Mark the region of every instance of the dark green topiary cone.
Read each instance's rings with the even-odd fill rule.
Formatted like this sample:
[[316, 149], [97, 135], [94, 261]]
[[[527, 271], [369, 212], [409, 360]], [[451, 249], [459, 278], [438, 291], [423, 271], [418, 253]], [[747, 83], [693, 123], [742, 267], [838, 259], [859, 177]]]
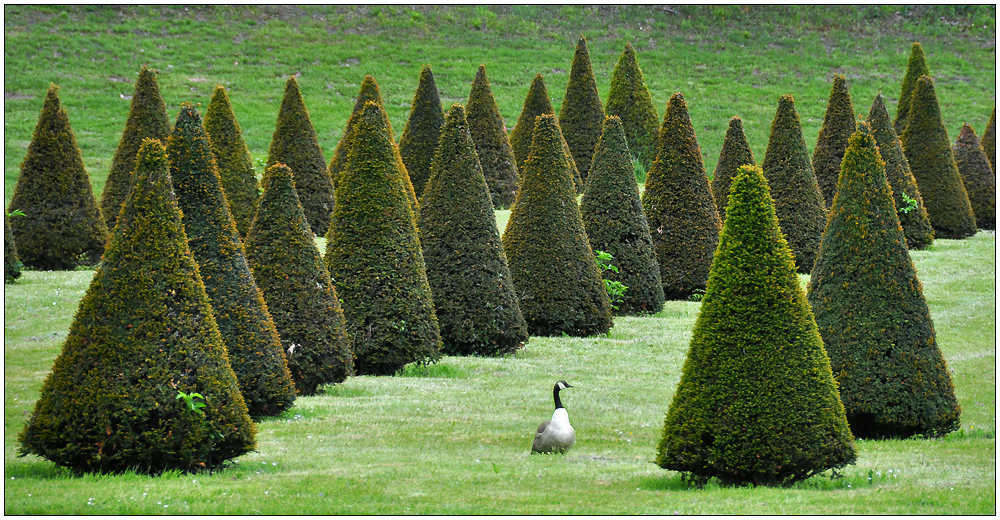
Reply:
[[835, 194], [842, 160], [849, 138], [856, 131], [855, 112], [845, 76], [835, 73], [827, 107], [812, 158], [812, 165], [815, 177], [823, 195], [826, 208], [831, 205]]
[[582, 35], [577, 42], [566, 91], [559, 114], [559, 121], [562, 132], [579, 171], [582, 181], [586, 185], [595, 148], [601, 135], [605, 117], [604, 109], [599, 95], [585, 39]]
[[[228, 459], [255, 450], [256, 428], [249, 417], [195, 262], [189, 249], [178, 206], [173, 194], [163, 146], [158, 141], [145, 139], [135, 161], [135, 186], [126, 199], [106, 254], [79, 306], [62, 349], [44, 383], [33, 413], [18, 439], [20, 457], [31, 453], [81, 472], [136, 472], [157, 474], [167, 470], [195, 471], [215, 468]], [[191, 401], [204, 405], [200, 410], [190, 408], [177, 392], [201, 395]]]
[[182, 107], [166, 147], [175, 191], [192, 254], [196, 260], [245, 402], [252, 417], [273, 416], [292, 406], [295, 396], [295, 390], [277, 331], [245, 258], [244, 248], [226, 203], [212, 153], [197, 110], [186, 102]]
[[[524, 169], [524, 162], [529, 154], [532, 141], [535, 119], [539, 115], [555, 113], [551, 103], [541, 74], [537, 74], [533, 81], [526, 98], [517, 123], [510, 136], [511, 147], [517, 163], [518, 173]], [[576, 166], [565, 138], [561, 138], [561, 144], [568, 161], [574, 181], [574, 185], [577, 193], [581, 193], [584, 187], [579, 171]]]
[[838, 189], [808, 287], [808, 297], [840, 388], [840, 394], [853, 434], [862, 438], [906, 437], [918, 434], [940, 436], [958, 428], [960, 409], [946, 364], [936, 343], [932, 320], [897, 217], [884, 167], [869, 126], [863, 122], [852, 137], [844, 158]]
[[627, 43], [613, 71], [605, 110], [605, 114], [618, 116], [621, 120], [632, 156], [639, 159], [645, 168], [649, 169], [657, 154], [659, 119], [633, 48], [630, 43]]
[[996, 107], [995, 105], [986, 127], [983, 132], [981, 143], [989, 161], [990, 161], [991, 168], [996, 174], [996, 130], [995, 119]]
[[996, 189], [996, 179], [987, 157], [981, 146], [973, 128], [967, 124], [964, 124], [953, 150], [957, 166], [976, 218], [977, 228], [995, 230], [996, 211], [995, 207]]
[[744, 166], [732, 183], [726, 219], [679, 383], [668, 410], [655, 462], [663, 468], [682, 472], [700, 484], [716, 476], [723, 484], [788, 485], [824, 471], [854, 463], [857, 454], [820, 334], [799, 281], [790, 251], [780, 229], [768, 187], [760, 169]]
[[13, 283], [21, 276], [21, 272], [23, 265], [18, 256], [15, 241], [9, 223], [9, 218], [5, 213], [4, 262], [4, 276], [6, 284]]
[[250, 155], [244, 140], [241, 128], [236, 118], [224, 87], [218, 85], [205, 112], [204, 125], [217, 166], [218, 171], [230, 210], [241, 237], [245, 237], [255, 214], [259, 195], [259, 186]]
[[745, 165], [756, 166], [753, 154], [746, 139], [741, 118], [735, 116], [729, 120], [729, 125], [715, 170], [711, 182], [711, 188], [719, 213], [720, 221], [725, 222], [725, 208], [728, 203], [728, 196], [732, 181], [738, 172], [739, 167]]
[[279, 335], [297, 392], [303, 395], [315, 395], [327, 383], [340, 383], [353, 373], [353, 354], [345, 328], [345, 318], [333, 284], [304, 216], [293, 182], [293, 173], [286, 165], [276, 164], [267, 169], [262, 183], [264, 188], [259, 207], [246, 241], [246, 256]]
[[416, 196], [421, 197], [430, 174], [430, 167], [444, 120], [444, 116], [439, 95], [430, 66], [425, 64], [421, 71], [418, 86], [412, 102], [409, 117], [400, 138], [398, 146], [400, 155], [410, 177]]
[[926, 75], [930, 75], [928, 67], [925, 61], [922, 47], [919, 42], [913, 42], [911, 49], [911, 53], [907, 63], [906, 71], [903, 79], [900, 93], [897, 104], [896, 116], [893, 123], [894, 129], [900, 137], [907, 126], [909, 112], [911, 108], [911, 98], [917, 82], [920, 77]]
[[478, 157], [489, 188], [492, 202], [495, 209], [505, 209], [511, 207], [518, 189], [518, 176], [515, 159], [508, 138], [504, 122], [500, 114], [487, 77], [485, 66], [480, 65], [472, 86], [466, 112], [469, 130], [475, 144]]

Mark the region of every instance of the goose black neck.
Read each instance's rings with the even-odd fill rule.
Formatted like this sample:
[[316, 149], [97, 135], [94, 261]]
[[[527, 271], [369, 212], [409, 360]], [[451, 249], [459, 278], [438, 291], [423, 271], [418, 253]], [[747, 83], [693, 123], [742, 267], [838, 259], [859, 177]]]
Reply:
[[555, 407], [556, 409], [563, 408], [563, 406], [560, 399], [559, 394], [560, 389], [558, 384], [556, 384], [553, 391], [554, 401]]

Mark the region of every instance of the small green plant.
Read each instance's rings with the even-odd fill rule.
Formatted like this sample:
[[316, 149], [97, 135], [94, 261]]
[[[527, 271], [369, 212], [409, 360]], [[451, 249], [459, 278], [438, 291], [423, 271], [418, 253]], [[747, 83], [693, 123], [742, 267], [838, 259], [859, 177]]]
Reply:
[[191, 412], [202, 416], [202, 421], [208, 432], [210, 437], [222, 440], [225, 438], [223, 434], [213, 427], [209, 421], [204, 417], [205, 413], [203, 409], [206, 405], [207, 399], [199, 393], [193, 391], [189, 394], [179, 390], [175, 400], [182, 399]]
[[705, 291], [701, 289], [695, 289], [689, 297], [688, 296], [688, 301], [696, 302], [700, 302], [703, 298], [705, 294]]
[[898, 208], [898, 211], [904, 214], [906, 214], [913, 210], [917, 208], [917, 201], [909, 196], [904, 192], [900, 192], [905, 205]]
[[18, 209], [15, 209], [8, 213], [7, 212], [7, 217], [10, 218], [17, 216], [26, 216], [26, 215], [22, 210]]
[[[611, 308], [615, 310], [619, 309], [616, 304], [622, 302], [624, 293], [627, 291], [628, 287], [623, 284], [619, 281], [615, 281], [604, 279], [603, 281], [611, 303]], [[618, 267], [609, 263], [613, 258], [612, 254], [598, 250], [595, 252], [596, 256], [595, 260], [599, 269], [603, 271], [611, 271], [615, 273], [619, 272]]]

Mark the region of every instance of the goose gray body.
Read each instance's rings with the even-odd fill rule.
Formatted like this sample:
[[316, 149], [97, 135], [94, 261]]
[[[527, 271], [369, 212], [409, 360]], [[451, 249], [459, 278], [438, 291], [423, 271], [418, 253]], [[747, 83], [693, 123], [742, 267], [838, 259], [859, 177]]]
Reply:
[[575, 441], [575, 431], [569, 421], [567, 410], [562, 405], [559, 395], [560, 390], [573, 387], [564, 381], [558, 381], [555, 386], [553, 392], [555, 408], [551, 419], [540, 424], [537, 430], [532, 447], [532, 453], [563, 453], [569, 449]]

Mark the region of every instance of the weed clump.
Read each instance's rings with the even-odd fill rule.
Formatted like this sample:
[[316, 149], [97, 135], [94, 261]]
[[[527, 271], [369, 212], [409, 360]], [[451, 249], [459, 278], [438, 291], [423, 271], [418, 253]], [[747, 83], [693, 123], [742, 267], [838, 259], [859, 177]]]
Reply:
[[[527, 95], [517, 123], [510, 136], [511, 147], [516, 160], [518, 172], [523, 172], [525, 162], [529, 154], [533, 139], [536, 117], [545, 114], [555, 114], [552, 106], [541, 74], [537, 74], [534, 79]], [[573, 179], [576, 193], [582, 193], [584, 185], [560, 126], [560, 138], [563, 151], [567, 156], [568, 162]]]
[[250, 155], [244, 140], [242, 131], [233, 111], [229, 98], [224, 87], [217, 85], [206, 111], [203, 126], [208, 137], [229, 207], [241, 237], [245, 237], [255, 214], [259, 195], [259, 185]]
[[518, 190], [518, 175], [516, 161], [507, 135], [506, 128], [493, 95], [484, 65], [480, 65], [472, 85], [468, 103], [465, 108], [468, 125], [485, 178], [490, 190], [491, 199], [494, 209], [505, 209], [511, 206]]
[[631, 154], [648, 170], [657, 155], [658, 135], [658, 115], [645, 82], [642, 71], [638, 64], [635, 52], [630, 42], [626, 44], [612, 73], [608, 98], [605, 108], [605, 114], [617, 116], [621, 119]]
[[845, 77], [839, 74], [835, 74], [823, 123], [818, 136], [812, 159], [813, 171], [825, 200], [825, 207], [830, 207], [835, 194], [843, 156], [850, 137], [856, 130], [854, 107]]
[[18, 256], [15, 241], [9, 223], [9, 216], [5, 214], [4, 262], [4, 272], [5, 284], [14, 283], [21, 275], [21, 271], [23, 264]]
[[905, 74], [902, 82], [900, 94], [898, 98], [896, 114], [893, 125], [897, 135], [901, 136], [906, 128], [911, 107], [911, 100], [914, 89], [915, 90], [917, 82], [921, 76], [930, 75], [929, 70], [924, 57], [922, 46], [919, 42], [914, 42], [911, 47], [911, 53], [908, 60]]
[[983, 132], [981, 143], [994, 174], [996, 173], [996, 130], [995, 119], [996, 107], [995, 105], [986, 127]]
[[755, 160], [746, 138], [741, 118], [736, 115], [729, 120], [729, 125], [711, 182], [711, 190], [719, 212], [720, 222], [725, 222], [725, 209], [728, 203], [728, 196], [733, 178], [737, 175], [739, 167], [745, 165], [756, 166]]
[[408, 120], [401, 135], [398, 146], [400, 155], [412, 182], [416, 197], [421, 197], [430, 174], [430, 167], [444, 120], [444, 116], [439, 95], [430, 66], [425, 64], [421, 71], [418, 86], [412, 103]]
[[977, 228], [996, 230], [995, 218], [996, 179], [987, 157], [972, 127], [964, 123], [953, 149], [957, 167], [960, 174], [976, 219]]
[[566, 91], [559, 115], [559, 124], [584, 184], [587, 182], [596, 145], [601, 135], [605, 117], [604, 109], [599, 95], [585, 39], [582, 35], [577, 42]]

